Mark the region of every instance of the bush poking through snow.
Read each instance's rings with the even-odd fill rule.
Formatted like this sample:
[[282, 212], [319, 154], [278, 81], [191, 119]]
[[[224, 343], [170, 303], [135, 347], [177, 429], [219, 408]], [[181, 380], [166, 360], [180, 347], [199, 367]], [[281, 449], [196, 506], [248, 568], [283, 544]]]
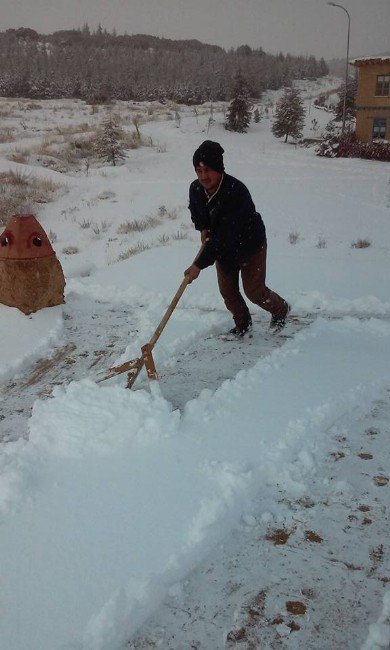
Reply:
[[289, 243], [293, 245], [297, 244], [300, 238], [300, 236], [298, 232], [294, 231], [289, 233]]
[[18, 148], [15, 148], [10, 154], [6, 156], [7, 159], [13, 162], [21, 164], [27, 164], [31, 153], [30, 150], [26, 149], [22, 150]]
[[179, 210], [176, 208], [167, 209], [165, 205], [161, 205], [158, 209], [158, 214], [161, 219], [166, 218], [173, 220], [177, 219]]
[[318, 248], [323, 249], [327, 247], [327, 244], [325, 239], [321, 237], [319, 237], [316, 246]]
[[36, 205], [47, 203], [56, 199], [61, 186], [48, 179], [44, 178], [40, 179], [19, 171], [9, 170], [10, 171], [0, 173], [0, 225], [5, 225], [6, 222], [12, 215], [29, 212], [37, 212]]
[[93, 222], [89, 219], [85, 219], [85, 217], [80, 223], [79, 221], [79, 225], [81, 229], [88, 229], [91, 227], [92, 223]]
[[365, 238], [363, 239], [360, 238], [354, 242], [352, 242], [351, 247], [354, 248], [362, 249], [363, 248], [367, 248], [371, 246], [371, 241]]
[[71, 255], [78, 254], [79, 252], [79, 248], [76, 246], [67, 246], [62, 249], [62, 253], [66, 255]]
[[149, 229], [155, 228], [161, 223], [159, 219], [155, 217], [148, 217], [141, 220], [135, 220], [131, 221], [129, 220], [123, 223], [118, 227], [117, 232], [119, 234], [129, 234], [133, 232], [143, 232]]
[[11, 129], [9, 128], [2, 128], [4, 129], [0, 129], [0, 143], [12, 142], [15, 138], [14, 137]]
[[122, 261], [127, 259], [135, 255], [143, 252], [151, 248], [152, 246], [143, 242], [139, 242], [138, 244], [128, 249], [122, 253], [118, 256], [117, 261]]
[[7, 172], [0, 172], [0, 183], [5, 184], [16, 186], [28, 186], [30, 176], [27, 174], [19, 170], [10, 170]]
[[172, 239], [178, 241], [188, 239], [188, 233], [185, 232], [181, 230], [178, 231], [178, 232], [172, 235]]

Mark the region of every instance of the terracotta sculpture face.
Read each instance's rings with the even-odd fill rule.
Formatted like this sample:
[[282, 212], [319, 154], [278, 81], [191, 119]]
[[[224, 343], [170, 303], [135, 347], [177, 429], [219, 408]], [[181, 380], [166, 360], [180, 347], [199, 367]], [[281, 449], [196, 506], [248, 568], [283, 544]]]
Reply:
[[33, 215], [15, 215], [7, 222], [4, 232], [0, 234], [0, 304], [17, 308], [25, 314], [30, 314], [40, 309], [57, 305], [64, 303], [64, 296], [65, 278], [60, 264], [45, 232]]
[[0, 259], [32, 259], [50, 256], [54, 255], [54, 251], [48, 238], [45, 232], [33, 215], [22, 215], [12, 217], [9, 221], [5, 230], [0, 236]]

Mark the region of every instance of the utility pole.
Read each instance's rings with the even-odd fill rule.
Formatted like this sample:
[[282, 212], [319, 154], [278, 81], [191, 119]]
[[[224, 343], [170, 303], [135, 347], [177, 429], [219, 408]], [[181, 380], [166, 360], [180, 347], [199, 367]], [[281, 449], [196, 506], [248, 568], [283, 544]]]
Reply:
[[339, 4], [329, 1], [327, 4], [331, 6], [338, 7], [342, 9], [347, 14], [348, 20], [348, 24], [347, 47], [346, 59], [345, 80], [345, 87], [343, 107], [342, 130], [342, 134], [343, 136], [345, 131], [346, 111], [347, 88], [348, 82], [348, 75], [349, 53], [350, 31], [350, 15], [346, 8]]

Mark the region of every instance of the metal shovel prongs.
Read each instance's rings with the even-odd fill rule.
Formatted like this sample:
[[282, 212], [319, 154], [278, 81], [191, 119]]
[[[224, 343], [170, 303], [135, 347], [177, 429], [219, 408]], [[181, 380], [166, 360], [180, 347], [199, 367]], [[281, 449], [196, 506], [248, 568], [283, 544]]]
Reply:
[[189, 279], [186, 275], [182, 282], [158, 326], [152, 336], [149, 342], [141, 347], [141, 357], [127, 361], [120, 365], [109, 368], [105, 375], [97, 380], [98, 383], [102, 382], [122, 373], [128, 372], [126, 388], [131, 388], [136, 380], [144, 365], [149, 379], [156, 379], [158, 378], [152, 354], [154, 346], [159, 338], [184, 291], [189, 283]]

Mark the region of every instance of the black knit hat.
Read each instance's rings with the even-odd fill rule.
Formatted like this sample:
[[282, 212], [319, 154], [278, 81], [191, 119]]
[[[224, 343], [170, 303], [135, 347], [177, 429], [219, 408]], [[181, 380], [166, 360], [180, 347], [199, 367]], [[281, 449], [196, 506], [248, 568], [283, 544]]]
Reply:
[[219, 143], [208, 140], [205, 140], [195, 152], [193, 156], [193, 164], [195, 168], [202, 163], [207, 166], [216, 171], [222, 173], [224, 170], [223, 156], [224, 150]]

